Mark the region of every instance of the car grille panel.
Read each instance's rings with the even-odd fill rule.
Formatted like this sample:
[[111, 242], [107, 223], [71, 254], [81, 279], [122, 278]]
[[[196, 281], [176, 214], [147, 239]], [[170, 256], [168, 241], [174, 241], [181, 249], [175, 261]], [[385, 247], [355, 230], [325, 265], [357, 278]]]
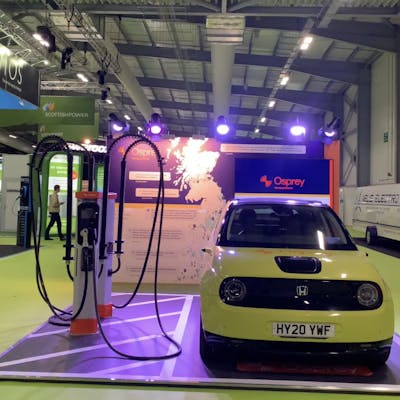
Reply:
[[[362, 306], [357, 299], [357, 290], [361, 284], [366, 283], [365, 281], [316, 280], [308, 279], [285, 279], [273, 278], [231, 277], [224, 280], [220, 287], [220, 297], [226, 303], [233, 306], [275, 309], [314, 310], [367, 310], [379, 308], [382, 303], [382, 293], [379, 287], [375, 283], [371, 282], [378, 290], [380, 299], [378, 303], [373, 307]], [[235, 298], [227, 295], [226, 286], [233, 280], [237, 280], [244, 284], [245, 288], [245, 295]]]

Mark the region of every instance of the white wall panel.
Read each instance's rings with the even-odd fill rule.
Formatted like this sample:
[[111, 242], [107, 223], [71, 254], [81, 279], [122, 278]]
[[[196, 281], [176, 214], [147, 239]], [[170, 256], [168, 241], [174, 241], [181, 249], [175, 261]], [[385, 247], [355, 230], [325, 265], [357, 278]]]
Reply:
[[396, 121], [396, 86], [397, 88], [395, 57], [393, 54], [385, 54], [372, 65], [371, 90], [371, 150], [370, 185], [396, 182], [396, 169], [395, 138], [397, 130]]
[[16, 201], [19, 195], [20, 183], [20, 176], [29, 176], [29, 170], [28, 163], [30, 159], [30, 155], [15, 155], [3, 154], [3, 169], [2, 192], [0, 210], [0, 231], [16, 232], [17, 228], [17, 213], [19, 209], [19, 203]]
[[341, 146], [341, 152], [342, 156], [341, 165], [341, 185], [346, 187], [351, 186], [357, 186], [357, 165], [356, 160], [357, 142], [358, 138], [357, 133], [357, 114], [355, 105], [358, 91], [357, 86], [353, 85], [346, 91], [343, 112], [344, 116], [343, 127], [343, 138]]

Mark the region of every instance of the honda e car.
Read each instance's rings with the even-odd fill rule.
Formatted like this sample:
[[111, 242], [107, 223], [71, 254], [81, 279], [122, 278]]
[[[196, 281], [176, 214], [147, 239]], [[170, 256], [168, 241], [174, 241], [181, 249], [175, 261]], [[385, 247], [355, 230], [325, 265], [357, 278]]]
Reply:
[[394, 330], [394, 315], [392, 298], [388, 287], [366, 254], [358, 249], [340, 219], [330, 207], [318, 202], [260, 198], [243, 198], [229, 202], [216, 229], [212, 246], [204, 250], [209, 258], [209, 266], [201, 281], [201, 304], [200, 353], [204, 361], [247, 354], [251, 351], [266, 358], [278, 357], [281, 361], [292, 357], [303, 356], [340, 361], [351, 360], [376, 366], [385, 362], [389, 356]]

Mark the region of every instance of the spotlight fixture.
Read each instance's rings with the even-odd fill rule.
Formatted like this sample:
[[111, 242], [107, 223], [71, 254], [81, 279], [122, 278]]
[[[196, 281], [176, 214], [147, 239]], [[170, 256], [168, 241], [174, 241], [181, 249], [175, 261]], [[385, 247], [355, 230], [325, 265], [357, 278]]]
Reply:
[[109, 126], [110, 134], [120, 134], [129, 130], [129, 124], [126, 122], [122, 120], [114, 113], [110, 113], [109, 116]]
[[341, 119], [338, 117], [333, 117], [331, 121], [325, 126], [327, 127], [321, 127], [318, 131], [318, 135], [319, 135], [322, 142], [326, 144], [331, 144], [334, 140], [339, 140], [340, 136]]
[[56, 46], [55, 37], [51, 32], [48, 26], [37, 26], [36, 31], [33, 35], [34, 38], [40, 42], [43, 46], [47, 47], [49, 53], [57, 51]]
[[230, 130], [230, 128], [225, 117], [222, 115], [221, 115], [217, 118], [216, 125], [216, 131], [218, 134], [223, 136], [224, 135], [228, 134]]
[[105, 83], [105, 77], [107, 73], [107, 72], [103, 70], [99, 70], [98, 72], [97, 70], [98, 80], [99, 85], [104, 85]]
[[73, 51], [74, 50], [70, 47], [66, 47], [62, 52], [61, 63], [61, 69], [66, 69], [66, 66], [70, 64], [71, 62], [71, 58]]
[[291, 126], [290, 131], [291, 135], [295, 137], [305, 136], [306, 132], [306, 128], [302, 125], [298, 124]]
[[159, 135], [165, 132], [165, 126], [161, 121], [161, 117], [158, 113], [154, 113], [151, 115], [151, 119], [147, 125], [147, 133], [153, 135]]
[[106, 101], [108, 97], [109, 91], [110, 93], [110, 88], [108, 87], [106, 89], [102, 89], [101, 91], [101, 95], [100, 98], [102, 101]]
[[276, 102], [275, 100], [270, 100], [268, 104], [269, 109], [270, 108], [273, 108], [275, 106]]

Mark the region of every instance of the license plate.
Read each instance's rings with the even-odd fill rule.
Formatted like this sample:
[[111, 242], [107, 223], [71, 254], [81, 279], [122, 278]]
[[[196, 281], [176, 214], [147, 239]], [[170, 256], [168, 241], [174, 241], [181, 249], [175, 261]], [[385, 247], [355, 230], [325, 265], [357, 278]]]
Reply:
[[295, 338], [293, 337], [308, 338], [329, 338], [335, 336], [335, 327], [333, 324], [317, 323], [283, 322], [273, 322], [273, 335], [281, 337], [288, 337]]

